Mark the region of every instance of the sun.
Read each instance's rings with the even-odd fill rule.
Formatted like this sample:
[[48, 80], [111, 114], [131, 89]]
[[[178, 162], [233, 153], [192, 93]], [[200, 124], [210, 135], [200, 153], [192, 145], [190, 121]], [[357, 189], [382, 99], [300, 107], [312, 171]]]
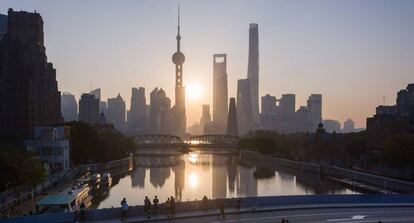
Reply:
[[200, 84], [198, 83], [189, 83], [186, 87], [186, 96], [191, 99], [199, 99], [201, 96], [202, 92], [202, 88]]

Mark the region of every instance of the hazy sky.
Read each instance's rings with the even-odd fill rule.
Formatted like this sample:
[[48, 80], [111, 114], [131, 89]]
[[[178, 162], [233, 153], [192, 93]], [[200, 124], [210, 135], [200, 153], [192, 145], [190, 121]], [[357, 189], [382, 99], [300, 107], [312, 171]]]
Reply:
[[[253, 22], [259, 24], [260, 70], [260, 96], [268, 93], [278, 97], [282, 94], [294, 92], [297, 96], [297, 107], [306, 104], [307, 97], [312, 93], [323, 93], [323, 119], [336, 119], [342, 121], [348, 118], [354, 119], [359, 127], [365, 127], [365, 118], [374, 114], [376, 105], [382, 104], [382, 96], [386, 97], [386, 104], [394, 104], [397, 91], [414, 81], [414, 0], [330, 0], [320, 1], [232, 0], [181, 0], [182, 24], [182, 50], [186, 56], [184, 67], [184, 85], [201, 85], [202, 95], [197, 99], [187, 99], [188, 125], [200, 119], [202, 103], [212, 103], [212, 53], [228, 53], [228, 76], [229, 96], [235, 96], [237, 79], [246, 77], [248, 49], [248, 25]], [[45, 0], [0, 0], [0, 13], [7, 14], [7, 9], [31, 11], [37, 10], [42, 16], [45, 24], [45, 41], [48, 58], [56, 67], [59, 90], [74, 93], [78, 99], [81, 93], [97, 87], [102, 88], [104, 99], [116, 96], [119, 92], [129, 106], [132, 87], [145, 86], [148, 103], [150, 91], [155, 87], [162, 87], [174, 102], [174, 66], [170, 59], [176, 48], [177, 0], [73, 0], [67, 1]]]

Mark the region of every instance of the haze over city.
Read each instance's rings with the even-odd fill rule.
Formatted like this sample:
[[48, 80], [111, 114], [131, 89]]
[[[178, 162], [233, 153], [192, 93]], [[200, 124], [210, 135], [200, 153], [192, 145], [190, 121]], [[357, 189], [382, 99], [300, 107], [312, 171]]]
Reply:
[[[400, 1], [396, 4], [391, 1], [203, 1], [181, 0], [181, 47], [186, 56], [184, 67], [184, 85], [187, 89], [187, 127], [201, 118], [201, 104], [212, 104], [212, 55], [216, 53], [227, 53], [227, 65], [229, 97], [236, 96], [237, 79], [246, 78], [248, 55], [248, 24], [259, 23], [259, 44], [260, 64], [259, 95], [271, 94], [278, 97], [282, 94], [295, 93], [297, 98], [296, 106], [306, 104], [307, 97], [312, 93], [323, 93], [323, 118], [343, 121], [349, 118], [353, 119], [358, 127], [365, 127], [366, 118], [374, 115], [376, 106], [383, 103], [383, 95], [387, 105], [395, 104], [395, 92], [413, 80], [414, 65], [411, 59], [414, 55], [414, 1]], [[115, 97], [119, 92], [129, 107], [132, 87], [145, 86], [147, 99], [151, 90], [156, 87], [162, 87], [174, 102], [174, 66], [171, 62], [171, 56], [175, 51], [177, 1], [73, 1], [67, 2], [45, 1], [20, 1], [2, 0], [0, 4], [0, 13], [6, 14], [8, 8], [39, 12], [43, 17], [48, 60], [52, 61], [57, 69], [57, 78], [60, 92], [70, 91], [79, 100], [81, 94], [93, 88], [102, 88], [102, 99]]]

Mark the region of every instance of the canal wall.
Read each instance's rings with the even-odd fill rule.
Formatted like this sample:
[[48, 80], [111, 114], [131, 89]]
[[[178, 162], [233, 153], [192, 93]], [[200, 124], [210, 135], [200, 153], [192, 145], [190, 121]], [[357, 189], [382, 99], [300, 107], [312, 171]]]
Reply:
[[97, 163], [82, 165], [81, 169], [82, 169], [83, 172], [98, 173], [109, 173], [113, 176], [125, 174], [127, 172], [131, 171], [133, 168], [133, 156], [132, 154], [122, 159], [110, 161], [106, 163]]
[[240, 150], [240, 159], [243, 163], [243, 161], [259, 163], [262, 165], [269, 165], [275, 167], [285, 167], [302, 171], [331, 177], [340, 179], [343, 178], [348, 179], [354, 182], [360, 182], [365, 184], [370, 185], [390, 191], [402, 193], [414, 193], [414, 182], [405, 181], [358, 171], [332, 166], [301, 162], [289, 160], [262, 154], [252, 151], [244, 150]]
[[[388, 206], [392, 205], [405, 206], [414, 206], [414, 195], [385, 195], [378, 194], [374, 195], [311, 195], [289, 196], [255, 197], [240, 198], [242, 211], [260, 208], [283, 207], [289, 210], [289, 205], [296, 209], [300, 208], [299, 206], [304, 209], [330, 207], [340, 207], [345, 205], [360, 206]], [[6, 219], [1, 222], [7, 223], [26, 223], [61, 222], [73, 222], [74, 218], [74, 213], [51, 213], [46, 214], [27, 216], [10, 219]], [[199, 201], [177, 202], [176, 209], [177, 212], [206, 210], [217, 209], [217, 200], [208, 200], [207, 202]], [[101, 209], [91, 210], [87, 212], [87, 221], [92, 221], [112, 219], [119, 219], [121, 214], [121, 208], [111, 208], [107, 209]], [[128, 217], [144, 216], [144, 210], [143, 206], [129, 206], [128, 213]], [[235, 208], [237, 198], [224, 199], [226, 208]], [[159, 214], [165, 213], [165, 207], [161, 204], [159, 207]], [[306, 205], [312, 205], [307, 207]]]

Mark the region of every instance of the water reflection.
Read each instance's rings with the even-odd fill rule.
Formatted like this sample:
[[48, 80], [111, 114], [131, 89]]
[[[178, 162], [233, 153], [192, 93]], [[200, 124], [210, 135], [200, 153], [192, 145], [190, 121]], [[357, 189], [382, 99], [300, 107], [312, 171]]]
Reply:
[[106, 191], [102, 191], [94, 201], [94, 207], [102, 208], [117, 207], [124, 196], [130, 205], [142, 204], [145, 196], [152, 198], [157, 195], [162, 203], [170, 196], [175, 196], [178, 201], [201, 199], [205, 195], [210, 198], [261, 196], [307, 194], [322, 194], [355, 193], [341, 185], [325, 181], [316, 176], [294, 170], [281, 168], [273, 169], [274, 174], [269, 174], [269, 178], [255, 178], [254, 174], [257, 168], [261, 169], [266, 168], [254, 163], [242, 163], [236, 155], [203, 153], [198, 151], [184, 155], [168, 155], [164, 156], [142, 155], [135, 157], [134, 169], [131, 174], [114, 179], [113, 187]]

